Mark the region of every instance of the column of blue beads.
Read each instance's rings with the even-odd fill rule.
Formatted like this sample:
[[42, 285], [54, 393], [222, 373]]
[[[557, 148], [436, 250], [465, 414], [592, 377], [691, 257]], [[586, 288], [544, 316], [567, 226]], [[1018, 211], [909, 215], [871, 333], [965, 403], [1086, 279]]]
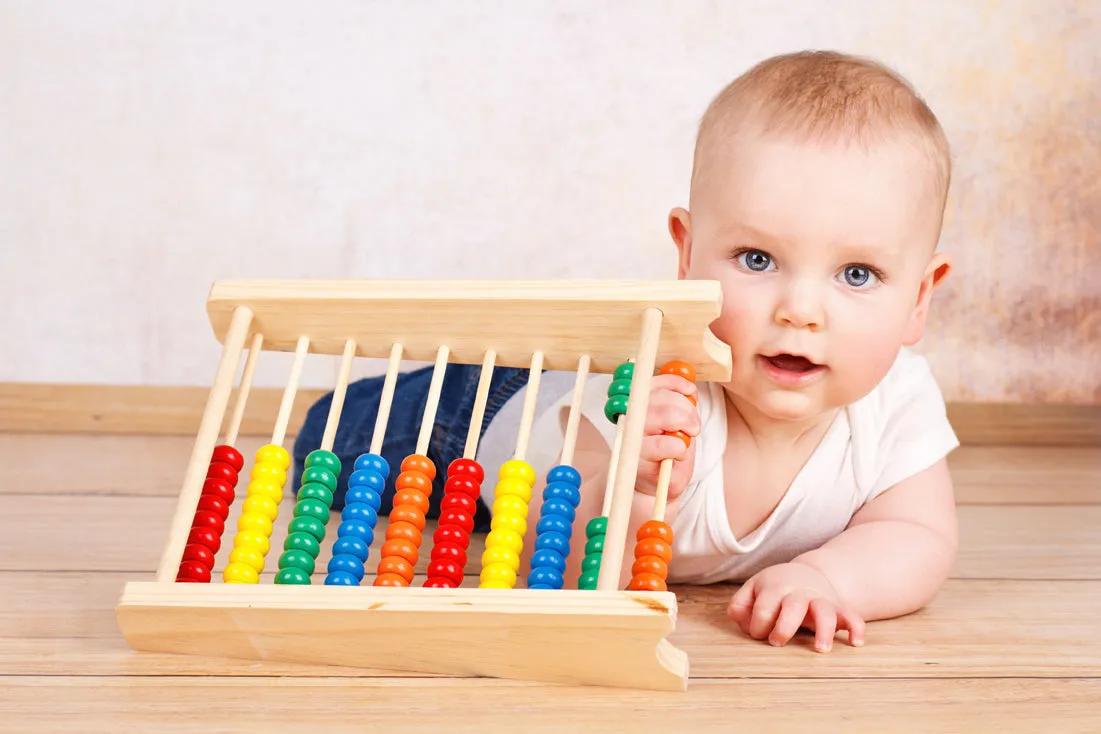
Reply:
[[325, 585], [359, 586], [365, 574], [365, 566], [374, 537], [382, 495], [390, 470], [388, 462], [378, 454], [366, 453], [359, 456], [354, 463], [354, 472], [350, 476], [340, 523], [328, 565]]

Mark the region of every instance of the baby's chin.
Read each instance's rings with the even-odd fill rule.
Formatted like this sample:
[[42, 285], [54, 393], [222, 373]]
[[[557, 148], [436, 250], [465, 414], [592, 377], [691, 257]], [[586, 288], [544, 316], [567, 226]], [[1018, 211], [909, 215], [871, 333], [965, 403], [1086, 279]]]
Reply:
[[833, 415], [845, 403], [824, 399], [818, 391], [793, 391], [774, 389], [757, 393], [747, 394], [740, 392], [734, 395], [736, 402], [747, 403], [761, 416], [777, 423], [789, 423], [794, 425], [812, 423], [817, 419]]

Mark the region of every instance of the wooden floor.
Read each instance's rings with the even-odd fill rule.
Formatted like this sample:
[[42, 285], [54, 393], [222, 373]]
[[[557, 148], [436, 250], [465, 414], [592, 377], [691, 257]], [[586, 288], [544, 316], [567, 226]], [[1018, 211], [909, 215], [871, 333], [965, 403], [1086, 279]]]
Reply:
[[676, 694], [559, 687], [487, 680], [385, 675], [353, 670], [135, 653], [127, 648], [115, 625], [114, 606], [125, 581], [151, 579], [162, 548], [192, 439], [97, 435], [0, 435], [0, 731], [154, 732], [295, 729], [314, 723], [323, 731], [658, 731], [668, 734], [693, 731], [844, 732], [1018, 731], [1101, 732], [1101, 448], [966, 447], [953, 456], [962, 525], [962, 549], [952, 578], [932, 607], [907, 618], [871, 625], [862, 650], [838, 644], [828, 656], [811, 651], [806, 637], [781, 650], [744, 638], [723, 614], [734, 587], [679, 588], [680, 616], [673, 642], [690, 654], [692, 678], [688, 693]]

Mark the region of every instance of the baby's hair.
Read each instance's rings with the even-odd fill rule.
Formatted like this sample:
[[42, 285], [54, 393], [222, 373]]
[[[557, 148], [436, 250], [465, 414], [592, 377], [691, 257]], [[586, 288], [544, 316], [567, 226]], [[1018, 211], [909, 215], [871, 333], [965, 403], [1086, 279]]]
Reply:
[[864, 145], [900, 134], [928, 156], [934, 177], [935, 191], [942, 209], [950, 182], [951, 170], [949, 143], [936, 116], [905, 79], [877, 61], [831, 51], [808, 51], [773, 57], [757, 64], [723, 89], [710, 104], [701, 119], [694, 156], [692, 183], [694, 189], [715, 145], [748, 125], [764, 134], [790, 135], [805, 140], [835, 141], [844, 140]]

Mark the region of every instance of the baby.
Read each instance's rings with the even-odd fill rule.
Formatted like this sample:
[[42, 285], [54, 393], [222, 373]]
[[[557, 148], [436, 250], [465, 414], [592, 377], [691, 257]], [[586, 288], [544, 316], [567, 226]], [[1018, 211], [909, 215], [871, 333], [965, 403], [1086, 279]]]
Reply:
[[[675, 533], [669, 583], [744, 582], [730, 602], [729, 615], [745, 634], [777, 645], [787, 644], [801, 627], [814, 631], [816, 649], [826, 651], [843, 628], [851, 645], [863, 645], [866, 621], [908, 614], [933, 599], [953, 566], [957, 544], [956, 506], [945, 456], [959, 444], [946, 416], [942, 395], [925, 360], [906, 348], [920, 341], [934, 290], [951, 268], [948, 257], [936, 251], [950, 177], [949, 147], [936, 118], [905, 81], [875, 62], [834, 53], [802, 53], [767, 59], [734, 81], [714, 99], [699, 124], [688, 209], [673, 209], [668, 225], [679, 255], [679, 278], [718, 280], [723, 290], [722, 314], [710, 327], [732, 349], [733, 371], [730, 382], [693, 384], [675, 375], [654, 378], [628, 537], [628, 555], [638, 527], [651, 516], [658, 466], [665, 457], [675, 459], [666, 518]], [[484, 425], [468, 426], [478, 367], [450, 365], [434, 450], [438, 467], [461, 454], [467, 430], [482, 429], [483, 505], [491, 507], [495, 469], [510, 456], [526, 377], [525, 370], [496, 370]], [[600, 513], [614, 429], [602, 414], [609, 375], [588, 382], [574, 465], [584, 478], [575, 529]], [[532, 432], [530, 460], [541, 478], [556, 462], [573, 388], [573, 374], [544, 373], [539, 392], [539, 418]], [[429, 378], [424, 370], [403, 376], [388, 438], [395, 466], [409, 452]], [[351, 385], [344, 413], [357, 416], [336, 449], [352, 461], [370, 439], [380, 379]], [[317, 443], [328, 399], [313, 408], [296, 447], [297, 464]], [[565, 579], [577, 584], [585, 537], [575, 530]], [[539, 515], [541, 487], [537, 485], [528, 516], [531, 525]], [[663, 433], [678, 429], [693, 437], [690, 446]], [[622, 589], [630, 577], [630, 558], [623, 563]], [[526, 549], [519, 576], [525, 578], [530, 548]], [[482, 506], [478, 525], [485, 529], [489, 515]]]

